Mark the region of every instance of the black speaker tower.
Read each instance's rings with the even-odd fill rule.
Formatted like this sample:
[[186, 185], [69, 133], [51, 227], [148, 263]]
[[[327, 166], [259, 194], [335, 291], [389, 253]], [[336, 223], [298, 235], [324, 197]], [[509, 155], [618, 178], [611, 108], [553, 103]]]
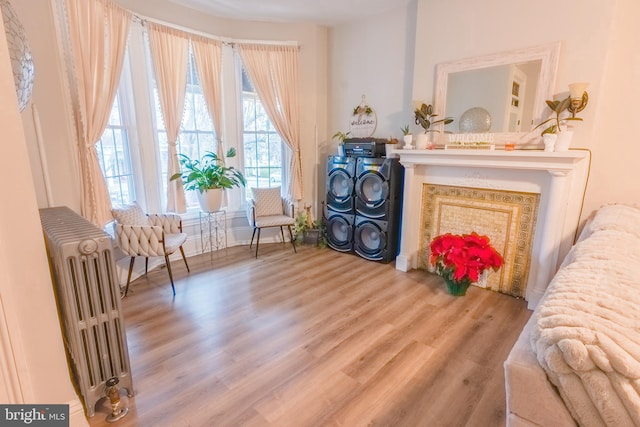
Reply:
[[396, 258], [399, 242], [403, 184], [403, 168], [397, 158], [337, 156], [329, 156], [327, 164], [327, 195], [324, 215], [328, 244], [332, 249], [344, 252], [352, 252], [366, 259], [381, 262], [390, 262]]

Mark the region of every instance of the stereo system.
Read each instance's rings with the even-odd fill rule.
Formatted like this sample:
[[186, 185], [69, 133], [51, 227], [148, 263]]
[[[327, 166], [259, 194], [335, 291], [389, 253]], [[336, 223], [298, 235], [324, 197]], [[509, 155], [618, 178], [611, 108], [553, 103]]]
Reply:
[[349, 138], [344, 140], [343, 145], [345, 156], [352, 157], [381, 157], [385, 155], [385, 145], [388, 141], [384, 139], [374, 138]]
[[337, 251], [354, 253], [366, 259], [381, 262], [389, 262], [395, 260], [398, 250], [398, 241], [400, 233], [403, 175], [403, 167], [396, 158], [329, 156], [327, 164], [327, 195], [324, 213], [328, 246]]

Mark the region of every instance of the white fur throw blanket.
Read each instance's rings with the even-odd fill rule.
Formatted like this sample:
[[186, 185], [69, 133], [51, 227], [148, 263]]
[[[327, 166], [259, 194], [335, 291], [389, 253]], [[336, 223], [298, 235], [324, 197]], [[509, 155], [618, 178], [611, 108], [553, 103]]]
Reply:
[[611, 205], [600, 209], [582, 233], [580, 241], [573, 247], [549, 286], [542, 301], [534, 313], [536, 321], [531, 338], [531, 342], [539, 362], [559, 392], [573, 416], [581, 426], [640, 426], [640, 209], [622, 205]]

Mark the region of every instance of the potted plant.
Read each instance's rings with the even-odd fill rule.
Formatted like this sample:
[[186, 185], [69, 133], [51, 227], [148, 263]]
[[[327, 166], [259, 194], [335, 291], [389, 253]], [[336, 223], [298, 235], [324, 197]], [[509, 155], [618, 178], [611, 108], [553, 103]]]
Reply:
[[322, 247], [326, 245], [324, 229], [324, 222], [321, 220], [311, 220], [310, 210], [311, 206], [305, 206], [305, 212], [299, 212], [295, 219], [294, 228], [294, 238], [297, 243], [301, 243], [314, 245]]
[[338, 139], [339, 143], [338, 150], [338, 154], [342, 156], [344, 155], [344, 141], [349, 138], [350, 134], [350, 132], [346, 132], [338, 131], [332, 137], [332, 139]]
[[413, 137], [410, 128], [408, 124], [405, 125], [405, 126], [401, 128], [401, 130], [403, 134], [404, 148], [409, 149], [413, 148], [413, 143], [412, 145]]
[[433, 113], [433, 108], [431, 104], [421, 103], [420, 107], [414, 109], [415, 124], [421, 126], [424, 130], [423, 134], [418, 135], [416, 143], [416, 148], [420, 149], [431, 148], [428, 135], [432, 132], [439, 132], [439, 130], [431, 129], [431, 126], [442, 123], [445, 125], [450, 124], [454, 119], [449, 117], [436, 120], [432, 119], [438, 115]]
[[565, 127], [563, 130], [563, 124], [569, 121], [582, 121], [582, 118], [577, 117], [573, 114], [569, 113], [570, 106], [572, 101], [570, 95], [566, 98], [561, 100], [545, 100], [546, 104], [552, 111], [552, 116], [538, 124], [533, 130], [544, 127], [541, 133], [545, 146], [545, 151], [566, 151], [569, 147], [572, 136], [572, 132]]
[[[201, 160], [195, 159], [190, 159], [187, 155], [179, 154], [179, 161], [184, 170], [171, 176], [170, 180], [182, 179], [184, 186], [186, 190], [197, 190], [198, 199], [201, 209], [206, 212], [214, 212], [220, 210], [222, 199], [223, 190], [246, 185], [246, 180], [242, 173], [232, 166], [226, 166], [224, 158], [220, 158], [216, 153], [210, 152], [206, 152]], [[226, 158], [230, 158], [235, 157], [236, 152], [235, 148], [230, 148], [226, 154]]]
[[465, 295], [467, 289], [472, 282], [477, 282], [483, 273], [490, 268], [496, 271], [503, 265], [503, 258], [490, 243], [490, 238], [473, 232], [470, 234], [456, 235], [449, 233], [437, 236], [429, 244], [431, 253], [429, 258], [430, 264], [434, 269], [435, 273], [443, 278], [448, 289], [451, 294], [457, 296]]

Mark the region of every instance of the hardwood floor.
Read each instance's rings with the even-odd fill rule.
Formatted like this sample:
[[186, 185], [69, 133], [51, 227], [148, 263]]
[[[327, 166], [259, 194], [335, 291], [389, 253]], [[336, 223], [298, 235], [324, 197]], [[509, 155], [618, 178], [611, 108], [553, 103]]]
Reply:
[[289, 245], [261, 245], [258, 260], [247, 246], [235, 248], [189, 259], [192, 272], [188, 275], [182, 262], [173, 263], [177, 296], [173, 298], [166, 271], [160, 268], [133, 282], [129, 296], [123, 300], [135, 396], [122, 398], [130, 413], [114, 425], [104, 421], [111, 408], [105, 398], [100, 402], [90, 426], [414, 426], [504, 426], [505, 418], [503, 362], [530, 314], [525, 301], [471, 286], [465, 297], [448, 296], [442, 278], [422, 271], [400, 272], [391, 264], [380, 264], [330, 250], [303, 246], [294, 254]]

